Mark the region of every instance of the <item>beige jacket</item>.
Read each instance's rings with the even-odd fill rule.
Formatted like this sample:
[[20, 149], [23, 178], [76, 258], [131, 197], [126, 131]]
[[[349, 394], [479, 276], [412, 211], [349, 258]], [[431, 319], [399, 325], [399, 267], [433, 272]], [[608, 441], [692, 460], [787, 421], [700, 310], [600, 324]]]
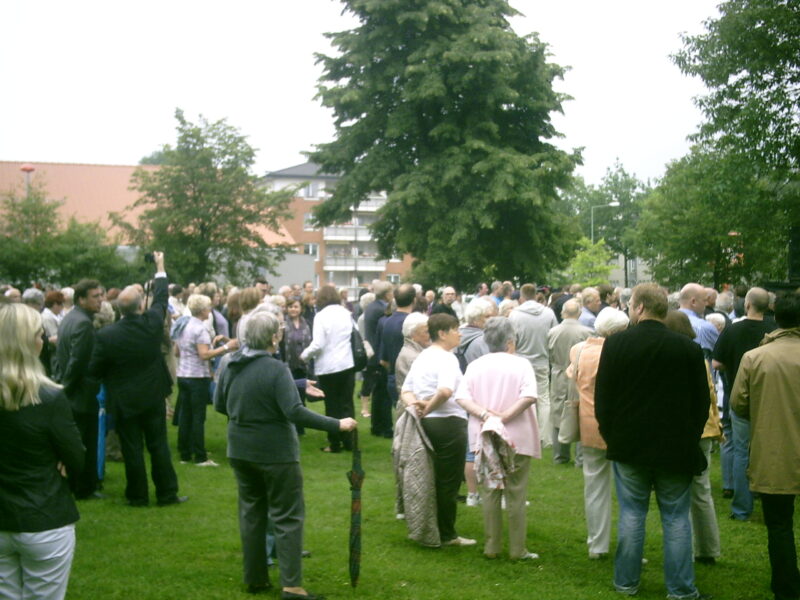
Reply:
[[[599, 425], [595, 416], [595, 406], [594, 402], [595, 382], [601, 353], [605, 338], [599, 337], [593, 337], [572, 347], [570, 354], [571, 364], [567, 371], [568, 376], [575, 379], [579, 400], [579, 418], [581, 442], [584, 446], [604, 450], [608, 448], [599, 431]], [[577, 360], [577, 370], [573, 370]]]
[[751, 422], [750, 464], [748, 470], [751, 490], [761, 493], [795, 495], [800, 494], [800, 328], [778, 329], [766, 335], [760, 347], [744, 353], [732, 391], [731, 405], [737, 414]]

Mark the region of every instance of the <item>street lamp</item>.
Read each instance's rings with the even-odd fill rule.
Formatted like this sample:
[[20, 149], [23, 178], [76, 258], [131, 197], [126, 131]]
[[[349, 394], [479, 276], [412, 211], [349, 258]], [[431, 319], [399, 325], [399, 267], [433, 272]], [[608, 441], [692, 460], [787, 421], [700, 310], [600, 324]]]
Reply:
[[591, 243], [594, 244], [594, 211], [596, 208], [609, 207], [619, 207], [620, 203], [617, 201], [613, 201], [607, 204], [592, 206], [590, 210], [591, 218]]

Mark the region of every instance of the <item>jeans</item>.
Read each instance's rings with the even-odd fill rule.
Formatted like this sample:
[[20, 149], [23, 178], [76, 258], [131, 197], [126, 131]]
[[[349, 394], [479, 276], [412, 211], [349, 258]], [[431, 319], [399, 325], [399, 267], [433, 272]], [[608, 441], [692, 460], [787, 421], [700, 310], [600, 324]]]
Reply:
[[720, 443], [720, 461], [722, 476], [722, 485], [723, 489], [730, 490], [734, 490], [733, 465], [733, 459], [734, 455], [732, 426], [730, 413], [722, 416], [721, 421], [724, 436], [725, 440]]
[[733, 483], [734, 495], [731, 507], [732, 517], [737, 520], [748, 520], [753, 510], [753, 497], [750, 491], [747, 475], [747, 470], [749, 463], [750, 422], [738, 416], [732, 409], [730, 412], [732, 424], [733, 450]]
[[178, 449], [181, 461], [187, 461], [194, 459], [194, 463], [201, 463], [207, 460], [204, 438], [204, 426], [206, 418], [206, 408], [209, 402], [209, 378], [188, 378], [178, 377], [179, 396], [178, 400], [179, 408], [178, 422], [179, 426], [178, 435]]
[[63, 599], [66, 593], [70, 570], [75, 548], [75, 526], [71, 524], [60, 528], [32, 533], [0, 532], [0, 598], [45, 598], [55, 600]]
[[796, 548], [793, 530], [793, 519], [795, 495], [778, 495], [761, 493], [764, 519], [768, 535], [768, 548], [771, 570], [771, 587], [776, 600], [795, 600], [800, 598], [800, 573], [798, 569]]
[[613, 464], [619, 509], [618, 534], [618, 543], [615, 557], [614, 584], [617, 591], [630, 595], [637, 594], [640, 585], [646, 518], [648, 510], [651, 489], [655, 489], [656, 497], [661, 517], [664, 549], [664, 576], [668, 599], [695, 598], [699, 596], [695, 583], [692, 550], [692, 533], [690, 519], [691, 475], [671, 473], [656, 469], [615, 462]]

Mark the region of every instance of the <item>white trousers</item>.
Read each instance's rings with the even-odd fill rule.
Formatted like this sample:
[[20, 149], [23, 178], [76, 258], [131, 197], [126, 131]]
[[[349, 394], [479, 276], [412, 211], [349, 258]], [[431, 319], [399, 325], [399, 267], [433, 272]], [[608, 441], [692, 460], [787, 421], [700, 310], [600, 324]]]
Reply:
[[712, 496], [710, 480], [711, 454], [712, 439], [708, 438], [700, 439], [700, 446], [709, 464], [702, 474], [694, 477], [691, 486], [691, 513], [694, 547], [694, 555], [698, 557], [706, 557], [717, 558], [721, 555], [720, 538], [714, 502]]
[[609, 552], [612, 516], [611, 512], [612, 468], [612, 463], [606, 459], [606, 451], [583, 446], [583, 455], [584, 493], [585, 508], [588, 536], [587, 535], [588, 553], [605, 554]]
[[75, 545], [75, 532], [74, 523], [60, 528], [39, 532], [25, 532], [19, 533], [0, 531], [0, 598], [31, 600], [60, 600], [65, 597]]
[[549, 366], [543, 367], [534, 367], [536, 379], [538, 397], [536, 404], [537, 418], [539, 427], [540, 439], [542, 447], [545, 448], [552, 446], [552, 428], [550, 414], [549, 373]]

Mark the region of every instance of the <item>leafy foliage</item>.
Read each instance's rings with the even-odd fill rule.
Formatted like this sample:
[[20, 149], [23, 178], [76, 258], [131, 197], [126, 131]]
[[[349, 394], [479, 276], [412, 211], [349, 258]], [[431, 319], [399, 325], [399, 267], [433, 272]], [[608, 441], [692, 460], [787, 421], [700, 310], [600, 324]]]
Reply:
[[605, 242], [602, 238], [593, 244], [588, 238], [584, 237], [579, 240], [577, 250], [566, 270], [566, 281], [584, 286], [593, 286], [608, 282], [610, 274], [614, 267], [610, 262], [614, 255], [607, 247]]
[[344, 4], [360, 21], [358, 28], [329, 35], [340, 55], [317, 57], [324, 69], [319, 86], [320, 101], [335, 112], [336, 140], [319, 146], [309, 157], [325, 171], [342, 175], [330, 199], [318, 206], [314, 216], [321, 225], [349, 220], [351, 209], [373, 190], [387, 190], [388, 200], [371, 229], [383, 256], [411, 253], [417, 260], [415, 278], [466, 285], [491, 277], [535, 279], [566, 263], [574, 245], [569, 216], [559, 202], [557, 190], [566, 186], [579, 156], [558, 150], [548, 140], [558, 135], [550, 120], [550, 112], [560, 111], [564, 96], [553, 91], [552, 82], [563, 74], [563, 68], [547, 62], [547, 47], [534, 35], [519, 37], [511, 29], [507, 18], [516, 13], [505, 0], [417, 0], [410, 2], [382, 2], [350, 0]]
[[691, 154], [670, 165], [664, 178], [646, 199], [637, 231], [637, 252], [649, 263], [655, 280], [672, 287], [678, 287], [688, 281], [708, 282], [716, 287], [725, 282], [741, 282], [754, 283], [765, 277], [776, 277], [786, 256], [780, 249], [785, 248], [789, 232], [789, 225], [781, 202], [775, 202], [776, 189], [757, 178], [746, 160], [709, 149], [695, 148]]
[[[617, 160], [607, 171], [599, 186], [587, 185], [581, 178], [576, 177], [573, 184], [565, 195], [566, 200], [577, 214], [584, 236], [591, 239], [593, 233], [595, 240], [604, 239], [607, 247], [613, 254], [623, 254], [625, 286], [629, 286], [628, 277], [628, 260], [635, 256], [634, 246], [636, 229], [641, 211], [643, 200], [650, 188], [649, 183], [642, 182], [633, 174], [628, 173]], [[592, 231], [592, 207], [603, 207], [594, 209], [594, 231]], [[617, 207], [607, 206], [613, 202], [620, 203]]]
[[177, 124], [177, 141], [174, 148], [167, 145], [151, 156], [159, 156], [162, 165], [157, 169], [138, 168], [133, 177], [133, 188], [140, 192], [142, 197], [125, 211], [141, 211], [135, 226], [130, 224], [125, 213], [111, 215], [114, 222], [125, 231], [131, 241], [140, 247], [163, 249], [169, 258], [170, 268], [180, 281], [200, 281], [222, 271], [230, 278], [256, 274], [262, 269], [272, 270], [285, 250], [283, 246], [271, 246], [263, 239], [266, 231], [278, 232], [280, 220], [288, 216], [288, 205], [293, 190], [270, 192], [259, 186], [257, 177], [249, 172], [254, 162], [255, 152], [242, 134], [223, 120], [211, 123], [201, 117], [198, 124], [190, 123], [179, 108], [175, 114]]
[[73, 216], [65, 225], [59, 213], [62, 201], [48, 199], [44, 184], [35, 180], [28, 191], [11, 190], [0, 199], [0, 211], [3, 215], [0, 224], [0, 279], [25, 287], [34, 282], [55, 283], [63, 285], [74, 283], [84, 277], [94, 277], [102, 280], [107, 287], [118, 286], [131, 280], [137, 272], [136, 267], [125, 262], [116, 252], [116, 245], [113, 240], [109, 240], [100, 224], [79, 222]]

